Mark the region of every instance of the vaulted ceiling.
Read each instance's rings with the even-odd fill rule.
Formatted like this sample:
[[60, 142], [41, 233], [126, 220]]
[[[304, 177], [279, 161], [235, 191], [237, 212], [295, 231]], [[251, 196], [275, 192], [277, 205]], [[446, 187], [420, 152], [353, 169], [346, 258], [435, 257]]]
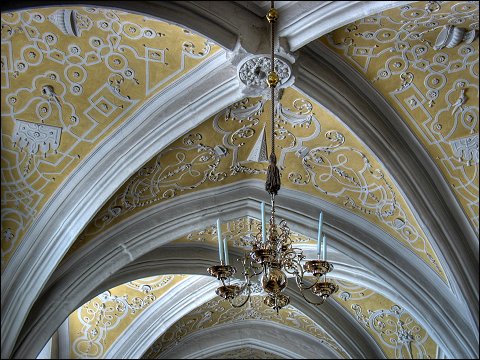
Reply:
[[[312, 258], [318, 213], [323, 210], [330, 257], [336, 267], [331, 276], [339, 282], [340, 291], [319, 309], [303, 303], [293, 287], [286, 289], [294, 301], [278, 318], [261, 303], [259, 292], [247, 308], [234, 309], [215, 295], [216, 280], [207, 276], [205, 268], [217, 262], [214, 221], [221, 217], [232, 253], [241, 255], [244, 239], [258, 231], [259, 203], [269, 198], [263, 188], [267, 165], [257, 149], [272, 135], [268, 125], [270, 101], [259, 78], [264, 54], [269, 53], [268, 28], [264, 17], [270, 2], [123, 2], [114, 9], [105, 1], [63, 7], [44, 1], [13, 4], [1, 14], [2, 158], [2, 357], [36, 356], [54, 334], [68, 345], [59, 348], [66, 357], [172, 357], [292, 357], [478, 357], [478, 4], [474, 2], [276, 2], [280, 15], [277, 49], [282, 65], [282, 88], [278, 94], [275, 134], [282, 178], [278, 214], [287, 220], [299, 245]], [[440, 33], [452, 25], [460, 35], [442, 46]], [[182, 340], [196, 344], [186, 351]], [[290, 347], [291, 338], [301, 346]]]

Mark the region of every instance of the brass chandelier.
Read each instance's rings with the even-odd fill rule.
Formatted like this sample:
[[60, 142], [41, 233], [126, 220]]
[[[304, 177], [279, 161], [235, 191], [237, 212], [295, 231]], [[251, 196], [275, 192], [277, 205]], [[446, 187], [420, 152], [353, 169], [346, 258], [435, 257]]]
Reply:
[[[250, 250], [246, 252], [241, 260], [244, 280], [240, 281], [234, 278], [237, 271], [235, 267], [229, 264], [228, 251], [226, 240], [221, 235], [220, 220], [217, 220], [217, 230], [219, 249], [220, 265], [213, 265], [207, 269], [208, 273], [221, 281], [221, 286], [216, 289], [216, 294], [230, 302], [233, 307], [241, 307], [247, 303], [252, 293], [253, 279], [261, 276], [261, 286], [267, 294], [264, 299], [264, 303], [278, 312], [283, 307], [289, 304], [289, 297], [282, 293], [286, 288], [288, 276], [294, 277], [297, 285], [304, 299], [310, 304], [321, 305], [327, 298], [338, 290], [338, 285], [326, 279], [326, 274], [333, 270], [333, 265], [326, 260], [326, 238], [321, 231], [323, 215], [320, 211], [317, 245], [317, 259], [307, 260], [301, 249], [294, 247], [286, 221], [282, 220], [277, 226], [275, 216], [275, 198], [281, 186], [279, 169], [276, 164], [274, 127], [275, 121], [275, 88], [279, 82], [279, 77], [274, 68], [275, 55], [274, 50], [275, 24], [278, 19], [278, 11], [273, 7], [275, 2], [271, 1], [271, 7], [266, 16], [271, 28], [271, 67], [266, 80], [271, 94], [271, 151], [265, 187], [271, 198], [271, 215], [269, 221], [268, 235], [265, 222], [264, 202], [261, 207], [262, 221], [262, 229], [253, 239]], [[320, 247], [322, 255], [320, 260]]]

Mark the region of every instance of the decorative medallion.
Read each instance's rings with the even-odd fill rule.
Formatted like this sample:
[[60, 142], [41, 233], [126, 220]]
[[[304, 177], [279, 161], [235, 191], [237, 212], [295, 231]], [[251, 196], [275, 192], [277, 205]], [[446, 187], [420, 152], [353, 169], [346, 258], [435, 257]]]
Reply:
[[[266, 80], [271, 67], [271, 59], [265, 55], [255, 55], [257, 56], [250, 57], [245, 61], [239, 65], [238, 76], [241, 82], [245, 87], [243, 90], [245, 94], [252, 96], [257, 96], [259, 95], [268, 88]], [[290, 63], [286, 60], [277, 56], [274, 61], [274, 67], [275, 71], [278, 75], [279, 79], [278, 89], [290, 86], [293, 81], [292, 72]]]

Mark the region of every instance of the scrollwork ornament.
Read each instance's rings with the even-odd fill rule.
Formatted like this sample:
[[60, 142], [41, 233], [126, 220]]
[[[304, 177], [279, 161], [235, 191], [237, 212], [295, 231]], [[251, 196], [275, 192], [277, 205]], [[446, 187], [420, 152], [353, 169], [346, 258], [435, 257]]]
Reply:
[[424, 344], [429, 335], [398, 305], [393, 305], [389, 310], [379, 310], [371, 312], [368, 321], [370, 326], [380, 337], [383, 343], [395, 349], [395, 354], [397, 359], [412, 358], [425, 358], [427, 354]]
[[310, 181], [311, 179], [309, 174], [307, 172], [306, 176], [303, 175], [297, 172], [290, 172], [288, 176], [289, 181], [290, 181], [295, 184], [300, 185], [307, 185]]
[[405, 72], [405, 73], [400, 74], [400, 78], [402, 81], [401, 86], [394, 91], [401, 91], [411, 85], [414, 79], [414, 77], [413, 73], [409, 72]]
[[80, 357], [91, 357], [98, 358], [102, 356], [106, 346], [106, 341], [108, 334], [119, 326], [129, 313], [134, 314], [150, 305], [157, 298], [152, 294], [146, 294], [144, 298], [138, 297], [134, 297], [130, 303], [127, 295], [121, 296], [112, 295], [110, 291], [106, 291], [90, 301], [77, 310], [77, 315], [78, 319], [82, 325], [80, 332], [82, 336], [75, 339], [72, 345], [72, 349], [75, 354]]
[[322, 331], [314, 322], [299, 311], [289, 306], [282, 309], [284, 311], [283, 316], [277, 316], [276, 312], [272, 309], [263, 304], [263, 296], [252, 296], [247, 308], [243, 311], [238, 311], [230, 305], [227, 301], [220, 298], [213, 299], [192, 311], [167, 330], [152, 346], [145, 354], [147, 358], [154, 358], [171, 349], [179, 342], [190, 334], [200, 330], [228, 323], [234, 323], [249, 320], [262, 320], [282, 323], [284, 325], [292, 327], [308, 333], [317, 338], [334, 352], [340, 356], [347, 356], [344, 350], [327, 334]]
[[428, 2], [425, 6], [425, 10], [429, 13], [438, 12], [440, 9], [441, 11], [441, 5], [439, 1], [428, 1]]
[[187, 41], [185, 41], [182, 46], [183, 46], [183, 52], [192, 58], [203, 58], [207, 56], [210, 53], [211, 49], [211, 45], [209, 41], [206, 41], [202, 44], [204, 45], [202, 49], [198, 50], [197, 50], [196, 46], [193, 42]]
[[345, 142], [345, 138], [343, 134], [335, 130], [330, 130], [325, 133], [325, 137], [332, 142], [332, 147], [337, 147], [343, 145]]
[[284, 106], [280, 103], [277, 104], [277, 115], [280, 120], [293, 126], [293, 127], [300, 126], [304, 126], [309, 127], [314, 117], [312, 113], [313, 106], [310, 102], [305, 99], [294, 99], [293, 106], [296, 111], [293, 111]]
[[192, 134], [192, 133], [183, 137], [183, 143], [188, 146], [191, 146], [199, 142], [204, 137], [199, 133]]
[[[477, 206], [471, 208], [471, 199], [478, 199], [478, 187], [474, 185], [478, 183], [478, 169], [473, 160], [457, 159], [451, 151], [452, 141], [465, 138], [478, 132], [478, 128], [473, 125], [478, 117], [478, 106], [473, 99], [478, 99], [478, 55], [478, 50], [473, 45], [478, 34], [478, 2], [466, 2], [454, 3], [435, 1], [430, 1], [423, 4], [409, 4], [394, 12], [383, 12], [377, 26], [372, 28], [365, 19], [346, 26], [324, 38], [327, 43], [370, 79], [377, 89], [381, 91], [396, 109], [400, 109], [402, 115], [411, 129], [417, 129], [422, 142], [429, 150], [431, 154], [443, 154], [435, 159], [467, 214], [474, 228], [478, 232]], [[466, 79], [475, 86], [466, 88], [463, 99], [459, 91], [453, 94], [450, 90], [458, 78]], [[384, 69], [387, 62], [400, 56], [408, 67], [404, 70], [401, 63], [399, 69], [403, 70], [400, 78], [390, 77], [395, 70], [395, 60], [391, 61], [391, 66]], [[397, 32], [395, 45], [390, 46], [386, 43], [392, 36], [382, 37], [391, 26]], [[357, 58], [356, 48], [374, 49], [374, 55], [363, 58]], [[352, 28], [356, 34], [363, 34], [358, 44], [348, 43], [352, 36]], [[364, 36], [370, 33], [375, 33], [376, 37]], [[469, 121], [464, 121], [467, 111]], [[403, 74], [412, 73], [412, 77]], [[400, 12], [401, 21], [397, 20]], [[387, 83], [385, 79], [393, 80]]]
[[[82, 159], [86, 159], [99, 142], [117, 132], [138, 107], [148, 103], [163, 88], [193, 69], [219, 48], [196, 34], [185, 35], [182, 28], [150, 18], [118, 11], [96, 8], [52, 9], [27, 10], [10, 14], [2, 13], [1, 35], [6, 49], [10, 49], [2, 58], [2, 84], [6, 117], [2, 116], [2, 127], [9, 129], [8, 134], [3, 132], [2, 147], [12, 154], [7, 161], [17, 170], [7, 192], [14, 194], [22, 192], [22, 209], [18, 210], [15, 243], [11, 251], [2, 253], [2, 259], [8, 262], [15, 249], [20, 243], [29, 227], [59, 186], [71, 174]], [[169, 51], [168, 59], [172, 60], [167, 72], [163, 71], [164, 63], [151, 61], [145, 49], [155, 46], [155, 38], [163, 36], [159, 30], [168, 28], [170, 38], [160, 47], [159, 52]], [[120, 24], [128, 22], [150, 25], [141, 29], [142, 41], [128, 41]], [[110, 223], [127, 210], [116, 204], [99, 216]], [[18, 119], [26, 119], [33, 124], [30, 128], [12, 133]], [[16, 208], [15, 201], [2, 201], [2, 208]], [[210, 175], [210, 179], [220, 181], [224, 177], [220, 174]], [[36, 130], [32, 127], [37, 125], [46, 125]], [[182, 47], [183, 40], [191, 42]], [[2, 229], [6, 225], [2, 216]], [[59, 45], [60, 38], [66, 43]], [[58, 135], [61, 129], [61, 144]]]

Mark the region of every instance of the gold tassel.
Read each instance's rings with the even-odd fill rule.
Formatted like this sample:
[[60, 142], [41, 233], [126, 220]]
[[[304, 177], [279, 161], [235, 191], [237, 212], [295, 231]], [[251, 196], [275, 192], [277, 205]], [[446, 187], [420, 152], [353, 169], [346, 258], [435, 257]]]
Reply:
[[279, 170], [276, 164], [277, 159], [274, 153], [270, 153], [270, 162], [267, 170], [267, 174], [266, 185], [265, 184], [266, 191], [272, 195], [277, 195], [278, 190], [280, 190], [281, 185], [280, 174]]

